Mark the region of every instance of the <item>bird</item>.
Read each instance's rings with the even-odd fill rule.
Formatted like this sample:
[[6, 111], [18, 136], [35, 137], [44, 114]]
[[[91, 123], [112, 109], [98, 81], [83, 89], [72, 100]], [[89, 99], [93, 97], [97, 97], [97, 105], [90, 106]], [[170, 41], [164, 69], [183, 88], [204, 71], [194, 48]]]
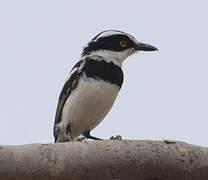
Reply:
[[127, 57], [139, 51], [155, 51], [159, 49], [151, 45], [139, 42], [130, 34], [117, 30], [105, 30], [96, 35], [83, 49], [80, 60], [76, 63], [70, 72], [68, 77], [63, 87], [58, 100], [58, 104], [56, 112], [53, 132], [55, 140], [55, 143], [77, 141], [82, 134], [83, 138], [95, 140], [102, 140], [102, 139], [91, 135], [90, 133], [105, 117], [113, 105], [123, 83], [124, 75], [122, 69], [122, 64]]

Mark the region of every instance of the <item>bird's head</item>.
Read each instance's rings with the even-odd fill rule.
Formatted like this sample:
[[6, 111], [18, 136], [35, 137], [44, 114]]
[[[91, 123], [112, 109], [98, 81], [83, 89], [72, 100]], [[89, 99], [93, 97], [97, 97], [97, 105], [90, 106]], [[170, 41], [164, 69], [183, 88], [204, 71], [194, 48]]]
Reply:
[[100, 33], [93, 38], [84, 49], [82, 55], [83, 56], [89, 56], [93, 55], [100, 56], [106, 59], [107, 60], [116, 62], [118, 64], [122, 64], [122, 63], [127, 57], [136, 52], [141, 51], [154, 51], [158, 50], [157, 48], [151, 45], [138, 42], [134, 37], [124, 32], [115, 30], [108, 30]]

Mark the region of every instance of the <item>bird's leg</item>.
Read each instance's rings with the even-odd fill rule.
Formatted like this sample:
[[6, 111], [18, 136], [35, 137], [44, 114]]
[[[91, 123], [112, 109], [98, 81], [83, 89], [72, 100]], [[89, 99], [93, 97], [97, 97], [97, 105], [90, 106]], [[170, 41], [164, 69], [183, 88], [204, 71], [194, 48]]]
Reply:
[[90, 130], [86, 131], [83, 135], [84, 137], [88, 139], [99, 140], [103, 140], [103, 139], [96, 137], [90, 135]]
[[119, 135], [115, 136], [111, 136], [110, 140], [122, 140], [122, 137]]
[[71, 123], [67, 124], [66, 129], [66, 134], [69, 142], [74, 141], [70, 134], [71, 128], [70, 129], [70, 124]]
[[74, 141], [71, 136], [70, 133], [67, 133], [68, 140], [69, 142]]

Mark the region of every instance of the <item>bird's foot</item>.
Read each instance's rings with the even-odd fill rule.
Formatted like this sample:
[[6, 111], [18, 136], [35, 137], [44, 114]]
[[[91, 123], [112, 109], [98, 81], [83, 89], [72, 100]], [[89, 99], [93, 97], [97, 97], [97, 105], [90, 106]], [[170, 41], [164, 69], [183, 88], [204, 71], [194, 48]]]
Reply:
[[85, 137], [80, 137], [75, 141], [84, 142], [82, 141], [87, 142], [87, 138]]
[[111, 136], [110, 139], [111, 140], [122, 140], [122, 137], [119, 135], [115, 136]]

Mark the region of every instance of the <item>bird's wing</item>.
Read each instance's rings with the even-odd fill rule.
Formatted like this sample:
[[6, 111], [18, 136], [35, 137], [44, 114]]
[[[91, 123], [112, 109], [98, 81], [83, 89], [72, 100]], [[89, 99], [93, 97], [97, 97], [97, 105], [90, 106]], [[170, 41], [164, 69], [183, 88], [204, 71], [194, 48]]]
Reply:
[[55, 117], [54, 130], [54, 135], [55, 139], [57, 139], [58, 133], [56, 130], [55, 126], [61, 121], [62, 115], [62, 111], [66, 101], [70, 94], [73, 89], [75, 89], [79, 80], [80, 74], [81, 76], [83, 65], [84, 67], [85, 62], [84, 60], [80, 60], [72, 69], [70, 73], [69, 77], [65, 83], [63, 88], [60, 94], [57, 108]]

